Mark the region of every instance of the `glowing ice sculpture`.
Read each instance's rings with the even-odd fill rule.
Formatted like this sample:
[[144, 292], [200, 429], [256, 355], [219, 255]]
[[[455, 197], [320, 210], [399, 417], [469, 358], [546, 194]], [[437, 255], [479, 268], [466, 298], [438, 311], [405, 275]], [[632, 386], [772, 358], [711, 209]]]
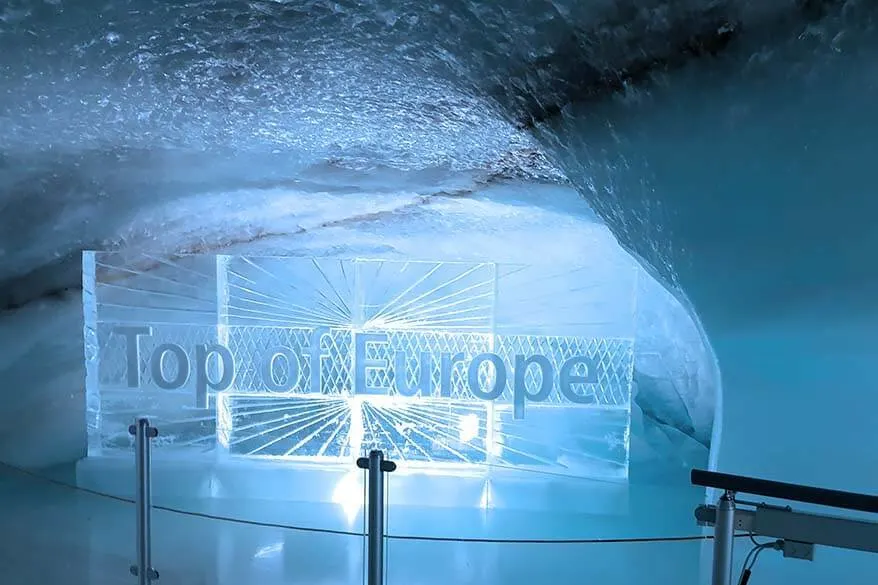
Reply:
[[135, 415], [147, 414], [163, 431], [157, 445], [159, 455], [253, 457], [349, 465], [353, 458], [374, 447], [410, 468], [506, 467], [581, 477], [626, 477], [632, 381], [635, 272], [620, 278], [618, 268], [596, 262], [551, 273], [538, 267], [476, 263], [206, 256], [184, 256], [171, 260], [86, 252], [83, 262], [87, 384], [90, 456], [130, 447], [127, 426]]

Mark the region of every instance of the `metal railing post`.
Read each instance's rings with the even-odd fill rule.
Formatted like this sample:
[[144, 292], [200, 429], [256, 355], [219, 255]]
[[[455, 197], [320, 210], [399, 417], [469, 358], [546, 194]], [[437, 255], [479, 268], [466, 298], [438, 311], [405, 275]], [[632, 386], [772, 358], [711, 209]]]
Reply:
[[725, 491], [719, 499], [717, 505], [716, 517], [714, 531], [712, 585], [731, 585], [732, 581], [735, 522], [735, 492]]
[[158, 430], [151, 426], [147, 418], [138, 418], [135, 423], [129, 427], [129, 433], [135, 437], [136, 471], [136, 527], [137, 563], [130, 568], [131, 574], [137, 577], [139, 585], [148, 585], [160, 577], [152, 566], [151, 551], [151, 511], [152, 507], [151, 480], [151, 464], [150, 439], [158, 437]]
[[367, 471], [368, 483], [368, 491], [367, 558], [367, 585], [383, 585], [384, 579], [384, 504], [385, 482], [384, 473], [394, 472], [397, 466], [393, 461], [385, 460], [383, 452], [379, 450], [372, 450], [367, 457], [362, 457], [357, 460], [357, 466]]

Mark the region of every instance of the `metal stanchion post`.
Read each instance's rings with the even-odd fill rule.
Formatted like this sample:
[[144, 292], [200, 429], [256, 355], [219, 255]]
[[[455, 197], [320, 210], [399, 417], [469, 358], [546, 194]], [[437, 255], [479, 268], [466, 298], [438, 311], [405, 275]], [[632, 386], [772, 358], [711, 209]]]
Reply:
[[731, 585], [732, 579], [735, 521], [735, 493], [726, 490], [718, 501], [715, 521], [713, 570], [712, 585]]
[[159, 578], [158, 572], [153, 569], [151, 559], [151, 466], [150, 439], [158, 437], [158, 430], [151, 426], [147, 418], [138, 418], [135, 423], [129, 427], [129, 433], [135, 437], [136, 467], [136, 522], [137, 564], [130, 567], [132, 575], [137, 576], [139, 585], [148, 585]]
[[393, 461], [385, 460], [382, 450], [372, 450], [367, 457], [362, 457], [357, 460], [357, 466], [362, 469], [367, 470], [368, 480], [368, 532], [367, 537], [368, 541], [367, 550], [368, 559], [367, 563], [368, 585], [383, 585], [384, 577], [384, 504], [385, 482], [384, 473], [394, 472], [397, 466]]

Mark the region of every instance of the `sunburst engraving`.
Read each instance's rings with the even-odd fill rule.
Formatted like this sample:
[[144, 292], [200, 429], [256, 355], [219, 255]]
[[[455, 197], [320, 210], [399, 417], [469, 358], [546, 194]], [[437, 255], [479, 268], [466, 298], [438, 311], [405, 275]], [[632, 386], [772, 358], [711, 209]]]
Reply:
[[570, 475], [626, 475], [634, 340], [619, 320], [634, 309], [597, 312], [611, 295], [598, 285], [571, 290], [567, 280], [529, 267], [476, 263], [202, 256], [173, 260], [119, 258], [102, 254], [85, 255], [87, 369], [92, 453], [129, 445], [125, 426], [132, 415], [146, 412], [167, 429], [162, 448], [195, 454], [219, 450], [226, 455], [317, 462], [345, 462], [375, 447], [411, 467], [503, 466]]

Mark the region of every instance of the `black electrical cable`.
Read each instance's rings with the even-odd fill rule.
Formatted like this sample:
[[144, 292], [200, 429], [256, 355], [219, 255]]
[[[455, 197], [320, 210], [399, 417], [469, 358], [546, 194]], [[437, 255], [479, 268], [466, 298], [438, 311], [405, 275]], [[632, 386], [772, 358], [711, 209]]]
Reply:
[[752, 574], [752, 568], [754, 567], [760, 553], [767, 548], [767, 545], [763, 545], [752, 549], [756, 552], [753, 555], [753, 559], [749, 567], [746, 567], [743, 569], [740, 581], [740, 585], [747, 585]]
[[760, 543], [753, 537], [751, 532], [749, 536], [754, 545], [745, 558], [739, 580], [737, 585], [747, 585], [752, 574], [752, 571], [761, 552], [769, 548], [773, 548], [780, 551], [783, 547], [783, 540], [777, 540], [772, 542]]

